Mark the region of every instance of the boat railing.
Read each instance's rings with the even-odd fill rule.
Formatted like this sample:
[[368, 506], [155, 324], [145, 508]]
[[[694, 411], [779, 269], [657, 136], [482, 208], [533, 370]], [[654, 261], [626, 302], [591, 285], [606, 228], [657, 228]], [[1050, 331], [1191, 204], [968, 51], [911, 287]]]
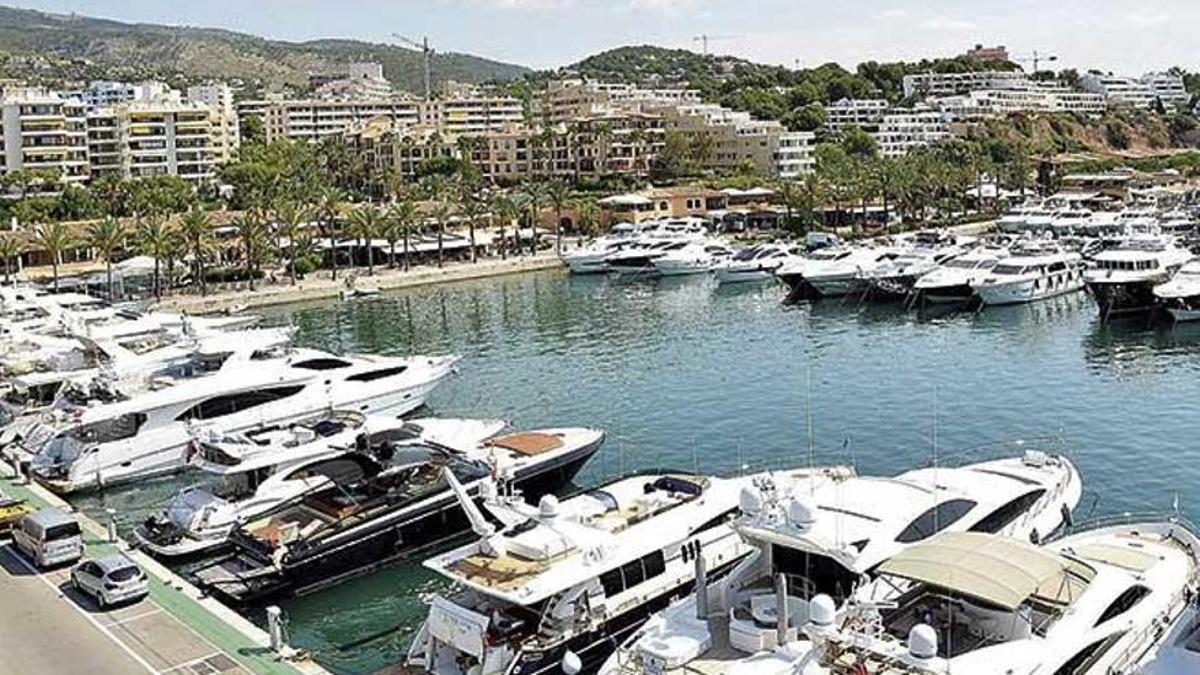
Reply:
[[1168, 523], [1179, 526], [1195, 538], [1200, 539], [1200, 531], [1193, 521], [1177, 510], [1155, 510], [1150, 509], [1141, 511], [1127, 511], [1090, 518], [1061, 529], [1061, 530], [1046, 541], [1053, 541], [1077, 534], [1100, 529], [1130, 525], [1158, 523]]
[[[1107, 669], [1108, 673], [1123, 673], [1134, 672], [1133, 668], [1139, 663], [1146, 654], [1183, 614], [1189, 605], [1194, 603], [1198, 600], [1197, 590], [1200, 586], [1200, 576], [1194, 571], [1189, 581], [1174, 593], [1164, 615], [1159, 619], [1152, 621], [1133, 636], [1128, 645], [1117, 654]], [[1193, 612], [1191, 620], [1194, 624], [1200, 616], [1199, 612]]]
[[1051, 457], [1060, 455], [1069, 457], [1073, 454], [1066, 439], [1060, 435], [1044, 435], [991, 441], [980, 444], [938, 453], [925, 461], [921, 468], [941, 467], [946, 468], [953, 468], [983, 461], [1006, 458], [1031, 452], [1042, 452]]

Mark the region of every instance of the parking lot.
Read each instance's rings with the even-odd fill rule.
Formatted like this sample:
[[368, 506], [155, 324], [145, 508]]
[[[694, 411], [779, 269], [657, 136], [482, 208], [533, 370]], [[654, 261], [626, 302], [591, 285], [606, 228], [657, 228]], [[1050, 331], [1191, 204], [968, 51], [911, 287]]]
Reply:
[[71, 588], [69, 566], [39, 573], [9, 542], [0, 547], [0, 597], [4, 598], [0, 619], [0, 674], [24, 675], [31, 673], [77, 673], [126, 675], [146, 672], [194, 675], [241, 674], [250, 672], [193, 628], [180, 621], [149, 598], [134, 604], [101, 611], [93, 599]]

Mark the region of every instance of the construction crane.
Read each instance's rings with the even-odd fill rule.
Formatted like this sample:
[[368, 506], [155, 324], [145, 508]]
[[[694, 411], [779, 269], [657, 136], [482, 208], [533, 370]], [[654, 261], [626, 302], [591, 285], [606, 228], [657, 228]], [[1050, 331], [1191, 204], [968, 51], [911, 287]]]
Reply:
[[709, 42], [723, 41], [735, 39], [739, 36], [725, 35], [714, 35], [703, 34], [693, 37], [693, 42], [698, 42], [702, 44], [702, 53], [705, 57], [709, 55]]
[[422, 52], [423, 56], [424, 76], [424, 89], [425, 99], [428, 100], [432, 98], [431, 79], [431, 71], [432, 57], [434, 53], [434, 49], [430, 44], [428, 37], [424, 37], [417, 41], [396, 33], [392, 33], [392, 37], [398, 40], [404, 44]]
[[1019, 63], [1026, 63], [1031, 65], [1033, 74], [1039, 72], [1039, 65], [1042, 61], [1051, 62], [1057, 61], [1059, 57], [1055, 55], [1048, 54], [1035, 50], [1029, 55], [1012, 58], [1013, 61]]

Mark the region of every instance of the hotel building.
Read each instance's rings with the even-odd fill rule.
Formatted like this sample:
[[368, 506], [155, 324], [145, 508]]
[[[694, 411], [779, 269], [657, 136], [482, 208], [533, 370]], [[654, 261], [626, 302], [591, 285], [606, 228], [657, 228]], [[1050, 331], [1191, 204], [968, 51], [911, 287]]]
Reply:
[[90, 175], [88, 162], [87, 127], [84, 104], [76, 99], [68, 99], [39, 88], [11, 88], [5, 90], [0, 102], [0, 121], [3, 143], [0, 147], [0, 159], [5, 173], [21, 170], [38, 170], [54, 176], [63, 184], [78, 184], [87, 181]]

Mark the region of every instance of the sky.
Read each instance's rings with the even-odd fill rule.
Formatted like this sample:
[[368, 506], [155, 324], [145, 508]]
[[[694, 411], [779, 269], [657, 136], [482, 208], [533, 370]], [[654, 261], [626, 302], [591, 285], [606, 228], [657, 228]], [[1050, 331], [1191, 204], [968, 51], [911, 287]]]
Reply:
[[569, 0], [205, 0], [196, 3], [165, 0], [16, 0], [17, 5], [46, 11], [83, 14], [127, 21], [220, 27], [281, 39], [300, 40], [321, 37], [343, 37], [379, 42], [390, 41], [392, 32], [414, 37], [428, 35], [438, 51], [459, 51], [540, 68], [563, 66], [605, 49], [630, 43], [701, 49], [696, 35], [710, 34], [709, 51], [770, 63], [807, 66], [836, 61], [850, 67], [864, 60], [905, 60], [958, 54], [976, 43], [1003, 44], [1018, 58], [1037, 52], [1058, 56], [1056, 67], [1095, 68], [1125, 75], [1178, 65], [1200, 71], [1200, 3], [1196, 0]]

